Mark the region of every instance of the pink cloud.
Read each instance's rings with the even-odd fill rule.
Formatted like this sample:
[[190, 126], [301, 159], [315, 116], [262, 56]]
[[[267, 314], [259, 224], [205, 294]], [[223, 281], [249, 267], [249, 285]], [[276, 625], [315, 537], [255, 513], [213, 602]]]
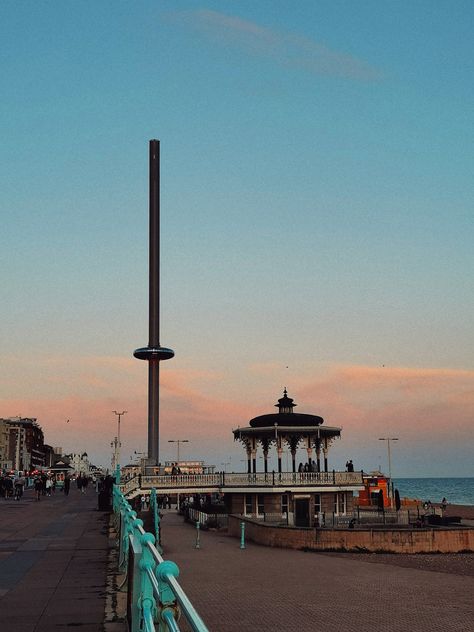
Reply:
[[268, 58], [282, 67], [302, 69], [312, 74], [336, 76], [361, 81], [371, 81], [381, 78], [381, 72], [366, 62], [352, 55], [330, 48], [322, 43], [294, 33], [279, 31], [236, 16], [227, 15], [213, 10], [202, 9], [198, 10], [169, 13], [169, 16], [186, 27], [202, 33], [205, 37], [226, 47], [232, 44], [243, 52]]
[[[324, 368], [316, 365], [293, 369], [286, 386], [298, 405], [297, 411], [323, 415], [326, 425], [343, 427], [342, 441], [337, 443], [335, 453], [340, 452], [342, 463], [350, 450], [368, 450], [373, 454], [382, 450], [377, 444], [378, 436], [399, 436], [404, 455], [414, 461], [419, 460], [421, 448], [425, 454], [438, 454], [439, 459], [453, 459], [470, 445], [472, 450], [474, 396], [472, 385], [473, 372], [457, 370], [343, 365]], [[72, 450], [86, 450], [98, 464], [110, 462], [110, 443], [116, 433], [116, 419], [112, 410], [127, 409], [122, 424], [122, 436], [124, 461], [135, 450], [146, 449], [147, 421], [147, 366], [132, 359], [96, 358], [80, 358], [76, 367], [71, 368], [67, 359], [37, 360], [35, 366], [8, 365], [12, 380], [1, 380], [0, 417], [19, 415], [37, 417], [44, 429], [46, 442]], [[246, 424], [255, 415], [275, 411], [274, 405], [282, 390], [280, 364], [236, 368], [228, 373], [175, 366], [171, 364], [162, 370], [160, 438], [164, 457], [174, 455], [167, 439], [186, 438], [191, 441], [188, 455], [219, 463], [224, 454], [241, 454], [233, 441], [232, 429]]]

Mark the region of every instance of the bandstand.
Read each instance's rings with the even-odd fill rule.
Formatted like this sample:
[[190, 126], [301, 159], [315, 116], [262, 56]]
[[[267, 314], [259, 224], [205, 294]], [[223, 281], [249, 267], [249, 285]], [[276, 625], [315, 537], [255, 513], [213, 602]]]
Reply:
[[[298, 405], [289, 397], [285, 388], [283, 396], [276, 405], [278, 413], [266, 414], [251, 419], [248, 427], [233, 430], [234, 439], [239, 441], [244, 445], [247, 456], [247, 473], [256, 473], [257, 467], [257, 452], [259, 444], [263, 452], [264, 466], [264, 472], [268, 473], [268, 462], [270, 447], [275, 446], [278, 458], [278, 472], [282, 473], [282, 457], [285, 445], [291, 454], [292, 464], [292, 472], [296, 472], [296, 453], [298, 447], [305, 447], [307, 454], [307, 461], [304, 468], [304, 472], [328, 472], [328, 454], [331, 444], [336, 437], [340, 438], [342, 428], [323, 426], [323, 418], [316, 415], [296, 413], [292, 410]], [[321, 455], [323, 455], [323, 470], [321, 466]], [[316, 460], [312, 459], [315, 454]]]
[[[285, 389], [283, 396], [276, 405], [278, 412], [252, 418], [248, 426], [233, 430], [234, 439], [242, 443], [247, 453], [247, 472], [186, 473], [137, 476], [122, 485], [122, 493], [131, 498], [153, 488], [161, 495], [169, 495], [173, 497], [218, 494], [223, 497], [227, 512], [274, 524], [308, 527], [327, 524], [329, 517], [334, 524], [334, 516], [344, 516], [352, 512], [354, 492], [364, 489], [363, 472], [329, 470], [328, 455], [331, 444], [341, 433], [341, 428], [323, 425], [324, 421], [321, 416], [292, 412], [296, 405]], [[282, 471], [282, 458], [285, 447], [291, 454], [291, 471]], [[278, 463], [277, 470], [269, 470], [269, 452], [272, 447], [276, 448]], [[257, 448], [262, 448], [264, 458], [263, 471], [257, 472]], [[306, 451], [305, 464], [296, 465], [297, 449], [303, 447]]]
[[[227, 485], [224, 491], [229, 512], [267, 521], [306, 526], [323, 525], [328, 515], [344, 515], [352, 511], [354, 491], [362, 489], [362, 473], [329, 471], [328, 455], [332, 442], [341, 435], [341, 428], [326, 426], [321, 416], [294, 412], [296, 405], [285, 389], [276, 406], [279, 412], [257, 416], [249, 421], [249, 426], [233, 430], [234, 439], [242, 443], [246, 451], [248, 484], [232, 490]], [[282, 472], [282, 458], [285, 447], [291, 453], [291, 472]], [[271, 448], [276, 449], [278, 466], [276, 471], [269, 473], [268, 462]], [[305, 448], [307, 456], [304, 463], [296, 464], [297, 448]], [[259, 447], [263, 454], [263, 473], [257, 473], [257, 455]]]

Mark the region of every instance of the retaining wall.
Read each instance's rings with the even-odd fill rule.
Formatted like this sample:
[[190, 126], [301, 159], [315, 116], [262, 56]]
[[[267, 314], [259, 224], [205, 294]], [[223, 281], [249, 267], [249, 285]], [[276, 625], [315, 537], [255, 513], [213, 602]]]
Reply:
[[394, 528], [372, 529], [365, 528], [347, 529], [329, 529], [299, 528], [283, 526], [279, 527], [257, 522], [240, 516], [229, 515], [228, 531], [231, 536], [240, 537], [240, 522], [245, 521], [245, 538], [259, 544], [283, 548], [304, 549], [319, 551], [355, 551], [405, 553], [443, 553], [474, 552], [474, 528], [464, 527], [398, 529]]

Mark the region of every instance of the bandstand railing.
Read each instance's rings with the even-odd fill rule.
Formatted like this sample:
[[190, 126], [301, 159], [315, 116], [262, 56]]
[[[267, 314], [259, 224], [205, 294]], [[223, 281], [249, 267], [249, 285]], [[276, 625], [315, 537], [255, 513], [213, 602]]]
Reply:
[[125, 572], [128, 586], [127, 617], [130, 632], [180, 632], [178, 620], [182, 613], [192, 632], [208, 632], [208, 629], [178, 582], [179, 568], [174, 562], [163, 559], [156, 545], [155, 535], [144, 531], [142, 520], [138, 519], [119, 487], [115, 485], [113, 491], [113, 506], [119, 540], [119, 569]]
[[186, 489], [195, 489], [200, 488], [219, 491], [223, 491], [227, 488], [244, 487], [277, 487], [300, 486], [359, 486], [363, 484], [363, 472], [342, 472], [333, 470], [328, 472], [296, 472], [238, 473], [192, 474], [149, 476], [141, 475], [134, 478], [121, 485], [120, 488], [126, 496], [137, 489], [147, 489], [156, 488], [158, 494], [161, 490]]

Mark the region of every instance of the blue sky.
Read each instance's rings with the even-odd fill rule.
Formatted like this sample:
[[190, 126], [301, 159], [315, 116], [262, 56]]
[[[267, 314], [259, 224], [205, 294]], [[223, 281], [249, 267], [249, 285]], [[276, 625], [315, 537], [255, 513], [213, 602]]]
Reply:
[[[72, 387], [42, 383], [42, 370], [54, 357], [59, 364], [78, 358], [128, 358], [133, 349], [147, 342], [147, 143], [150, 138], [162, 139], [162, 343], [177, 350], [170, 372], [201, 374], [195, 388], [238, 406], [245, 390], [249, 407], [222, 424], [241, 426], [254, 411], [271, 407], [286, 380], [296, 393], [315, 376], [325, 376], [333, 366], [390, 367], [427, 371], [472, 371], [473, 171], [473, 3], [464, 2], [300, 2], [4, 2], [0, 8], [1, 100], [1, 185], [2, 345], [6, 375], [16, 361], [14, 390], [4, 381], [1, 415], [17, 414], [12, 402], [25, 400], [25, 415], [44, 410], [43, 426], [55, 428], [71, 396], [94, 400], [105, 417], [118, 394], [104, 376], [103, 392], [91, 393], [78, 375]], [[458, 412], [447, 394], [435, 426], [454, 414], [469, 419], [466, 399]], [[129, 388], [138, 403], [144, 368], [131, 369]], [[331, 418], [336, 411], [322, 393], [317, 404], [328, 408], [328, 424], [350, 425], [350, 420]], [[178, 429], [166, 427], [166, 411], [179, 404], [164, 391], [163, 427], [170, 435]], [[260, 382], [249, 367], [262, 364], [276, 370]], [[405, 466], [416, 475], [415, 453]], [[214, 458], [204, 441], [202, 455]], [[366, 441], [372, 435], [368, 416]], [[469, 469], [467, 458], [458, 472]]]

